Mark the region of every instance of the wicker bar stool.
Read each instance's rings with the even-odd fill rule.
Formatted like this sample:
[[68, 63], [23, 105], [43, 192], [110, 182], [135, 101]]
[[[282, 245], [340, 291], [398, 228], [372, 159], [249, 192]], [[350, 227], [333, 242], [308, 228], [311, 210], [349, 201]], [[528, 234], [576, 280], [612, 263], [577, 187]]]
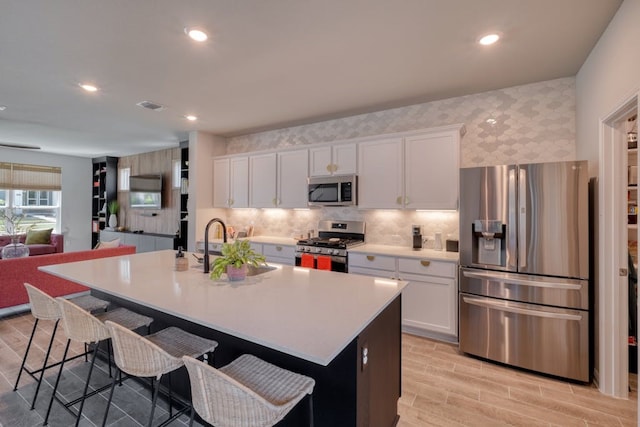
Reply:
[[[130, 376], [157, 379], [157, 385], [153, 391], [152, 407], [148, 422], [148, 427], [152, 425], [154, 413], [161, 384], [160, 379], [165, 374], [169, 374], [169, 386], [172, 372], [184, 365], [182, 356], [189, 356], [193, 358], [203, 356], [206, 361], [208, 354], [213, 352], [218, 345], [216, 341], [203, 338], [176, 327], [169, 327], [153, 334], [143, 337], [113, 322], [105, 322], [111, 333], [113, 344], [114, 357], [117, 368]], [[165, 425], [174, 420], [191, 405], [186, 402], [185, 408], [172, 415], [171, 394], [171, 389], [169, 388], [169, 418], [160, 425]], [[102, 426], [105, 427], [117, 377], [114, 376]]]
[[[191, 384], [193, 408], [205, 421], [218, 427], [253, 427], [272, 426], [281, 421], [307, 394], [309, 405], [309, 425], [313, 427], [313, 408], [312, 393], [316, 382], [312, 378], [283, 369], [249, 354], [244, 354], [219, 370], [187, 356], [183, 358], [189, 374]], [[193, 425], [194, 413], [193, 409], [189, 426]]]
[[[40, 389], [45, 370], [63, 363], [59, 362], [47, 365], [61, 316], [62, 316], [59, 305], [55, 298], [32, 285], [28, 283], [24, 283], [28, 296], [32, 315], [35, 319], [32, 331], [30, 337], [13, 390], [17, 391], [23, 370], [38, 382], [36, 388], [32, 401], [30, 409], [34, 410], [36, 399]], [[41, 369], [29, 370], [26, 366], [26, 361], [28, 357], [38, 324], [40, 320], [53, 320], [55, 321]], [[109, 306], [109, 302], [89, 295], [84, 295], [69, 299], [87, 311], [105, 310]], [[72, 360], [79, 357], [86, 356], [86, 348], [85, 352], [72, 357], [66, 360]]]
[[[72, 302], [61, 298], [57, 298], [61, 310], [63, 329], [67, 337], [67, 342], [63, 359], [56, 380], [43, 425], [47, 425], [50, 413], [54, 399], [59, 401], [69, 412], [76, 416], [76, 427], [81, 419], [85, 399], [106, 389], [109, 384], [94, 390], [88, 393], [88, 389], [100, 343], [111, 338], [109, 331], [104, 322], [109, 321], [118, 323], [124, 327], [132, 330], [150, 326], [153, 321], [151, 317], [141, 315], [124, 308], [117, 308], [113, 310], [93, 315]], [[92, 357], [83, 392], [79, 398], [66, 402], [59, 398], [56, 394], [64, 365], [64, 359], [68, 351], [71, 341], [81, 342], [87, 344], [95, 343]], [[81, 402], [77, 414], [69, 407]]]

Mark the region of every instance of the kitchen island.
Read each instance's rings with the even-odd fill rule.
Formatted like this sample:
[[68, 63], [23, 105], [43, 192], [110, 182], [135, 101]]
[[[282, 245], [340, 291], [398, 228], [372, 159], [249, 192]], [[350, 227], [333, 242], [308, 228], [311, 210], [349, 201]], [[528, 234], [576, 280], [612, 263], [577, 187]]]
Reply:
[[[214, 366], [224, 366], [243, 353], [251, 353], [279, 366], [310, 376], [316, 380], [314, 395], [314, 414], [316, 426], [393, 426], [397, 421], [397, 401], [400, 395], [400, 295], [407, 282], [333, 272], [310, 270], [297, 267], [281, 266], [260, 275], [249, 277], [243, 282], [211, 281], [193, 257], [189, 256], [190, 268], [182, 273], [174, 270], [175, 252], [169, 250], [43, 267], [42, 271], [91, 287], [93, 293], [157, 319], [152, 326], [156, 329], [174, 325], [206, 337], [216, 339], [220, 344], [214, 355]], [[301, 405], [282, 425], [302, 425], [306, 408]], [[181, 392], [187, 394], [187, 387], [184, 383]]]

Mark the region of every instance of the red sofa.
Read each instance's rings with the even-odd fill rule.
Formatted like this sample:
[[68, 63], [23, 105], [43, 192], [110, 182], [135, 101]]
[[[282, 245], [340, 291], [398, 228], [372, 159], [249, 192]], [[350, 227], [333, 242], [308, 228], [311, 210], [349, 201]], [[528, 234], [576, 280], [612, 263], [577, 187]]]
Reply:
[[[62, 234], [52, 234], [51, 235], [49, 244], [32, 244], [28, 245], [30, 256], [57, 253], [62, 253], [64, 248], [64, 240]], [[5, 246], [11, 243], [11, 236], [3, 235], [0, 238], [0, 249]], [[18, 236], [21, 243], [25, 244], [26, 235], [24, 234]], [[0, 259], [1, 257], [1, 251], [0, 253]]]
[[90, 289], [82, 285], [39, 271], [38, 267], [48, 265], [57, 264], [130, 254], [136, 253], [136, 246], [122, 246], [111, 248], [51, 254], [40, 256], [0, 260], [0, 309], [16, 306], [28, 303], [28, 297], [24, 286], [25, 282], [32, 284], [50, 295], [56, 297], [86, 291]]

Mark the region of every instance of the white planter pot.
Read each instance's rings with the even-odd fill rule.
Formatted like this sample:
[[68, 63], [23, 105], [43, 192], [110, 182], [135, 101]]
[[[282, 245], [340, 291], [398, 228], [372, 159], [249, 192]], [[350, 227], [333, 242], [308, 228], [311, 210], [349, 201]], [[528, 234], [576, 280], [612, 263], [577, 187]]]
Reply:
[[114, 229], [116, 228], [118, 223], [116, 214], [110, 214], [108, 221], [108, 223], [109, 227]]

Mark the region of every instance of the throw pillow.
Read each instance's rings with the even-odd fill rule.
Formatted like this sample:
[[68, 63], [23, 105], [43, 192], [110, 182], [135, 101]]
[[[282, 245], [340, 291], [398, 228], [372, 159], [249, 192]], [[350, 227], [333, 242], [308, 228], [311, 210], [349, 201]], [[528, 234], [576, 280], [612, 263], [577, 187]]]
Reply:
[[94, 249], [100, 249], [115, 248], [120, 246], [120, 240], [121, 239], [117, 238], [111, 241], [100, 241], [96, 246]]
[[25, 243], [26, 245], [33, 244], [51, 244], [51, 234], [53, 229], [44, 229], [42, 230], [31, 230], [27, 231]]

